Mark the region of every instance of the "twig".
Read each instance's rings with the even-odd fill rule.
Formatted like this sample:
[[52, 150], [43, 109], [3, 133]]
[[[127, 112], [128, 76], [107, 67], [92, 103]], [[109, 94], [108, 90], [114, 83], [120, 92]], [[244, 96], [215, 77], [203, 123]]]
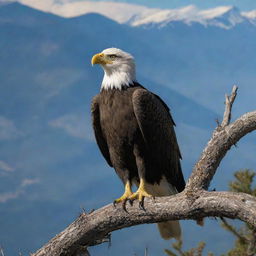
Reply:
[[230, 122], [231, 116], [232, 107], [233, 103], [235, 100], [237, 93], [238, 87], [235, 85], [234, 85], [230, 96], [226, 95], [225, 96], [225, 111], [223, 116], [223, 120], [221, 126], [223, 127], [227, 126]]
[[250, 256], [255, 256], [256, 250], [256, 229], [254, 228], [252, 232], [252, 236], [250, 240], [249, 241], [248, 247], [247, 250], [247, 255]]
[[233, 226], [229, 224], [225, 218], [221, 217], [220, 219], [221, 219], [223, 226], [226, 226], [224, 227], [228, 230], [234, 235], [241, 241], [244, 243], [248, 242], [247, 239], [240, 234], [239, 233]]
[[0, 249], [1, 256], [5, 256], [4, 253], [3, 248], [1, 246]]

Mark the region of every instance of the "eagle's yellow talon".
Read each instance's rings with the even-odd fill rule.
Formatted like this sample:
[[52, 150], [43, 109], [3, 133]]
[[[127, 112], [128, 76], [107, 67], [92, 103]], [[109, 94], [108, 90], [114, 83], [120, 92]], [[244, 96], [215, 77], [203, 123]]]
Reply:
[[146, 191], [146, 185], [144, 180], [142, 179], [141, 179], [139, 187], [137, 191], [131, 195], [129, 199], [132, 200], [139, 199], [137, 200], [141, 201], [145, 198], [143, 197], [152, 197], [150, 198], [154, 197]]
[[127, 201], [133, 193], [132, 194], [131, 185], [129, 181], [128, 181], [125, 186], [125, 191], [123, 195], [119, 198], [115, 200], [114, 199], [114, 203], [113, 201], [114, 205], [118, 203], [120, 203], [124, 201]]
[[152, 197], [152, 195], [151, 195], [144, 190], [140, 189], [139, 189], [128, 198], [131, 200], [139, 199], [137, 200], [142, 201], [144, 197]]
[[115, 205], [116, 203], [120, 203], [124, 201], [129, 199], [132, 194], [132, 192], [130, 193], [125, 192], [121, 197], [115, 200], [114, 201]]

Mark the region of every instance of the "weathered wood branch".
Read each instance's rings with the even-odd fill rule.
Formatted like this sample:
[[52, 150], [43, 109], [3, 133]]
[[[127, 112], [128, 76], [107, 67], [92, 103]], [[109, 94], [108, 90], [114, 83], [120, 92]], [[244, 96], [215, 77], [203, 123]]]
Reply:
[[203, 189], [207, 189], [221, 161], [226, 154], [229, 149], [239, 141], [242, 137], [256, 129], [256, 110], [245, 114], [232, 123], [227, 126], [223, 127], [221, 126], [217, 127], [213, 133], [211, 140], [209, 141], [200, 158], [200, 159], [195, 166], [192, 173], [186, 186], [187, 190]]
[[229, 149], [239, 141], [242, 137], [256, 129], [256, 111], [250, 112], [243, 115], [234, 122], [230, 124], [230, 120], [231, 116], [232, 106], [237, 94], [238, 87], [234, 85], [231, 95], [229, 96], [226, 95], [226, 105], [223, 120], [221, 126], [218, 126], [214, 131], [212, 137], [205, 148], [199, 160], [194, 167], [192, 173], [186, 186], [186, 190], [208, 189], [211, 181], [221, 161], [226, 154]]
[[169, 220], [190, 219], [194, 219], [212, 216], [235, 218], [245, 221], [256, 228], [256, 198], [247, 194], [230, 192], [216, 192], [198, 191], [188, 197], [185, 192], [169, 197], [156, 198], [155, 200], [149, 199], [145, 199], [145, 205], [146, 211], [141, 210], [136, 202], [133, 206], [127, 206], [127, 212], [124, 211], [120, 204], [116, 208], [111, 204], [106, 206], [90, 214], [83, 214], [68, 227], [54, 238], [40, 250], [33, 255], [35, 256], [43, 256], [48, 255], [55, 256], [60, 255], [64, 256], [73, 255], [77, 248], [84, 246], [90, 246], [94, 240], [99, 240], [107, 234], [113, 231], [127, 227], [145, 223], [154, 223]]
[[64, 230], [36, 252], [32, 256], [77, 256], [83, 253], [88, 256], [87, 247], [92, 246], [105, 239], [112, 231], [139, 224], [160, 222], [168, 220], [195, 219], [197, 220], [206, 217], [212, 216], [234, 218], [239, 219], [248, 223], [256, 229], [256, 198], [250, 195], [242, 193], [226, 192], [210, 192], [206, 191], [221, 161], [229, 149], [239, 141], [243, 136], [256, 129], [256, 111], [245, 114], [230, 124], [232, 105], [236, 96], [237, 87], [233, 87], [231, 96], [226, 96], [226, 108], [222, 124], [215, 129], [211, 138], [194, 168], [184, 191], [174, 196], [159, 198], [154, 199], [156, 200], [145, 199], [145, 211], [140, 209], [136, 201], [133, 206], [127, 206], [127, 211], [123, 210], [122, 206], [115, 207], [111, 204], [89, 214], [84, 213]]
[[247, 255], [250, 256], [255, 256], [256, 240], [256, 230], [255, 228], [252, 232], [251, 240], [250, 238], [249, 241], [249, 245], [247, 251]]
[[225, 96], [225, 106], [226, 104], [225, 109], [223, 119], [221, 126], [223, 127], [227, 126], [230, 122], [231, 116], [231, 112], [233, 103], [235, 100], [237, 93], [238, 87], [235, 85], [234, 85], [230, 96], [226, 95]]

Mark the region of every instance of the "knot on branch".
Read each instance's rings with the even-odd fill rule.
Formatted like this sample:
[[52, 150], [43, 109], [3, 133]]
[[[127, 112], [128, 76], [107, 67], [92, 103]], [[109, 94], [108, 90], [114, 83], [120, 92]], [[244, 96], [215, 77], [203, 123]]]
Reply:
[[202, 191], [205, 191], [200, 189], [194, 188], [196, 189], [190, 188], [187, 189], [185, 189], [184, 193], [186, 197], [187, 198], [190, 205], [191, 206], [193, 205], [195, 201], [199, 198]]

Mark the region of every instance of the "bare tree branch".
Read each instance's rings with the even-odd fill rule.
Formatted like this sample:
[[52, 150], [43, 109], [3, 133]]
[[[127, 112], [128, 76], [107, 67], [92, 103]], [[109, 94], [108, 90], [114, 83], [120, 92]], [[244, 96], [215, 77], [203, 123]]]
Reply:
[[168, 220], [190, 219], [194, 219], [212, 216], [235, 218], [242, 220], [256, 227], [256, 198], [247, 194], [230, 192], [217, 192], [197, 191], [192, 197], [188, 197], [185, 192], [180, 193], [174, 196], [161, 198], [156, 198], [155, 200], [145, 199], [145, 205], [146, 211], [141, 210], [136, 202], [133, 206], [127, 206], [127, 213], [123, 210], [122, 206], [115, 207], [111, 204], [100, 209], [88, 215], [83, 214], [68, 227], [54, 238], [46, 245], [32, 256], [44, 256], [48, 255], [55, 256], [59, 255], [64, 256], [73, 255], [79, 246], [90, 246], [94, 240], [99, 240], [107, 234], [115, 230], [140, 224], [160, 222]]
[[4, 253], [3, 249], [2, 248], [1, 246], [0, 249], [1, 256], [5, 256]]
[[233, 103], [235, 100], [237, 93], [238, 87], [235, 85], [234, 84], [231, 95], [230, 96], [226, 95], [225, 96], [225, 105], [226, 105], [224, 113], [223, 120], [221, 126], [223, 127], [227, 126], [230, 122], [231, 116], [231, 112]]
[[231, 147], [231, 146], [236, 144], [242, 137], [256, 129], [256, 111], [245, 114], [229, 125], [223, 128], [222, 126], [217, 127], [213, 133], [211, 140], [209, 141], [200, 158], [200, 159], [195, 166], [187, 184], [186, 189], [189, 191], [193, 191], [196, 189], [207, 189], [221, 161]]
[[221, 161], [229, 149], [243, 137], [250, 132], [256, 129], [256, 111], [245, 114], [230, 124], [230, 118], [232, 106], [236, 96], [237, 87], [234, 86], [231, 95], [226, 97], [226, 107], [222, 125], [215, 129], [211, 138], [194, 168], [190, 178], [184, 191], [176, 195], [162, 198], [156, 198], [155, 200], [145, 199], [145, 211], [140, 209], [136, 201], [132, 207], [127, 205], [127, 211], [123, 210], [122, 206], [113, 207], [113, 205], [108, 205], [89, 214], [84, 213], [64, 230], [36, 252], [33, 256], [78, 256], [81, 248], [86, 248], [104, 240], [112, 231], [139, 224], [160, 222], [170, 220], [192, 219], [199, 220], [205, 217], [212, 216], [234, 218], [244, 221], [256, 228], [256, 198], [250, 195], [242, 193], [226, 192], [210, 192], [206, 191]]
[[250, 240], [249, 239], [249, 244], [248, 248], [247, 253], [248, 256], [255, 256], [256, 244], [256, 229], [253, 229], [252, 234], [252, 236]]

